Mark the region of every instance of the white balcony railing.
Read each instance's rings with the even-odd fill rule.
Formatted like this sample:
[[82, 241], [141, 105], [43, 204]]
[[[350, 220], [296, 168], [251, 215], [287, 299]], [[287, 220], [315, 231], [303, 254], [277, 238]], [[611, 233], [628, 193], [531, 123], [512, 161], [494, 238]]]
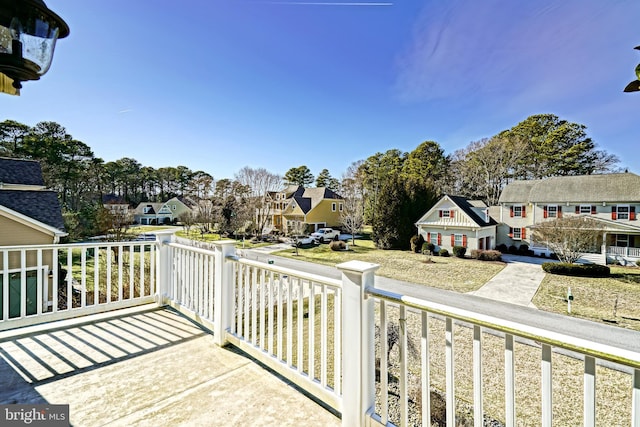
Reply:
[[607, 246], [607, 254], [611, 255], [628, 256], [626, 257], [640, 258], [640, 248], [633, 247], [629, 247]]
[[[434, 410], [430, 390], [438, 390], [444, 398], [446, 425], [457, 425], [457, 406], [464, 402], [470, 407], [475, 426], [482, 426], [484, 416], [501, 420], [509, 427], [522, 423], [523, 412], [536, 412], [536, 425], [551, 426], [553, 422], [566, 425], [565, 412], [572, 412], [578, 425], [628, 425], [640, 427], [640, 353], [624, 345], [639, 336], [631, 331], [616, 332], [629, 338], [616, 345], [563, 328], [542, 326], [533, 310], [517, 322], [496, 311], [491, 314], [473, 308], [487, 303], [475, 298], [471, 309], [418, 297], [419, 288], [379, 289], [374, 274], [378, 265], [353, 261], [336, 266], [342, 271], [342, 281], [237, 257], [233, 242], [219, 242], [212, 251], [175, 243], [165, 235], [157, 242], [0, 248], [2, 282], [21, 289], [18, 297], [10, 297], [7, 285], [2, 288], [3, 309], [0, 330], [151, 301], [171, 306], [213, 331], [217, 345], [233, 344], [341, 413], [343, 426], [386, 425], [430, 425]], [[603, 370], [610, 369], [609, 362], [623, 381], [613, 391]], [[554, 375], [560, 357], [570, 357], [573, 368]], [[518, 397], [524, 382], [539, 384], [537, 392]], [[615, 405], [615, 419], [604, 418], [603, 404]], [[35, 287], [37, 305], [29, 311], [29, 286]], [[486, 372], [488, 366], [499, 366], [502, 379], [497, 386], [495, 372]], [[69, 272], [58, 287], [59, 280], [58, 262]], [[611, 332], [616, 328], [594, 324], [589, 330]], [[565, 390], [574, 389], [577, 383], [582, 390], [567, 398]], [[19, 308], [9, 312], [19, 297]]]

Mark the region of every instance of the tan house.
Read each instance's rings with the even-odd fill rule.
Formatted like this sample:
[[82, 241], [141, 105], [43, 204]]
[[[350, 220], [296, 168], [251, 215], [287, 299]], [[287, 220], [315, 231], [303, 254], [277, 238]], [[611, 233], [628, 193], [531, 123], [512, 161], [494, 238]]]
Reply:
[[155, 225], [172, 224], [176, 222], [181, 215], [188, 213], [192, 213], [192, 209], [187, 204], [176, 197], [175, 197], [165, 202], [141, 202], [136, 208], [133, 213], [135, 223], [143, 225]]
[[489, 208], [481, 201], [471, 200], [458, 196], [445, 195], [424, 215], [415, 224], [419, 233], [426, 241], [434, 244], [437, 252], [442, 248], [446, 249], [451, 253], [454, 246], [466, 247], [468, 251], [475, 249], [492, 249], [495, 245], [496, 228], [497, 224], [489, 215]]
[[324, 227], [341, 227], [341, 215], [344, 205], [344, 200], [336, 193], [326, 187], [312, 188], [305, 188], [301, 186], [290, 186], [280, 191], [270, 193], [270, 207], [271, 217], [266, 229], [275, 230], [287, 234], [306, 227], [306, 232], [311, 232]]
[[507, 185], [503, 190], [498, 202], [499, 206], [493, 207], [491, 214], [499, 223], [497, 233], [497, 241], [508, 246], [526, 244], [538, 255], [543, 254], [548, 256], [551, 252], [544, 245], [531, 239], [531, 227], [541, 222], [565, 216], [586, 216], [596, 219], [601, 225], [603, 232], [598, 246], [594, 248], [594, 253], [584, 255], [582, 259], [601, 264], [609, 262], [630, 263], [640, 259], [640, 227], [636, 213], [640, 207], [640, 176], [632, 173], [554, 177], [541, 180], [515, 181]]

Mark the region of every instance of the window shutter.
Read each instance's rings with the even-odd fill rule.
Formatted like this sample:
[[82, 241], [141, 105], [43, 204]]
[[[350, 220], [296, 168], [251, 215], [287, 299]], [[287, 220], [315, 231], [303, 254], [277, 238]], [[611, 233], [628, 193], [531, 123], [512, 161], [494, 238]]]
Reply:
[[431, 240], [431, 234], [429, 231], [427, 234], [427, 241], [430, 242]]
[[526, 237], [526, 229], [523, 227], [521, 230], [521, 239], [523, 239], [523, 241]]
[[514, 215], [514, 213], [513, 206], [510, 206], [510, 217], [513, 217]]
[[543, 208], [543, 218], [547, 218], [548, 216], [547, 206], [545, 205]]
[[511, 239], [513, 236], [513, 228], [511, 227], [509, 227], [509, 234], [508, 234]]
[[559, 206], [557, 208], [557, 216], [558, 218], [562, 218], [562, 208], [563, 207]]
[[635, 206], [630, 206], [630, 212], [629, 219], [631, 220], [635, 220]]
[[454, 211], [455, 210], [451, 209], [449, 211], [449, 218], [454, 218]]
[[591, 207], [591, 214], [594, 215], [596, 214], [596, 207], [597, 206], [593, 205]]
[[439, 217], [442, 217], [443, 215], [443, 214], [442, 210], [439, 210]]
[[437, 238], [437, 244], [440, 245], [442, 244], [441, 233], [438, 233]]
[[526, 216], [526, 207], [524, 204], [522, 207], [522, 218], [525, 218]]
[[468, 236], [464, 235], [462, 237], [462, 245], [463, 247], [467, 247], [467, 237]]
[[615, 205], [613, 205], [611, 209], [611, 218], [612, 220], [616, 220], [617, 218], [617, 206]]
[[453, 247], [455, 244], [455, 235], [453, 234], [451, 234], [451, 246]]
[[580, 213], [580, 209], [579, 205], [576, 205], [575, 208], [575, 214], [579, 214]]

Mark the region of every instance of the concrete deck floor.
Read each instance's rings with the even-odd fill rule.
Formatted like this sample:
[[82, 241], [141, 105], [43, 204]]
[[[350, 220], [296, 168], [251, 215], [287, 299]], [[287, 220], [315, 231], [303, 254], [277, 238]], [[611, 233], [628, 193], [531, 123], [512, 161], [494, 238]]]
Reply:
[[128, 309], [126, 310], [0, 333], [0, 404], [23, 403], [70, 404], [71, 426], [262, 426], [339, 426], [340, 419], [252, 360], [235, 348], [221, 348], [214, 346], [211, 334], [170, 309]]

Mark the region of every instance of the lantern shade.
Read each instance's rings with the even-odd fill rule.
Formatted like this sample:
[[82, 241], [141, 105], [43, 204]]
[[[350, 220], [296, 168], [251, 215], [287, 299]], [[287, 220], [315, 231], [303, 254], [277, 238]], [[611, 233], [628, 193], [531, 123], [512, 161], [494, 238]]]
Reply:
[[16, 88], [20, 88], [20, 82], [27, 80], [37, 80], [42, 75], [47, 72], [51, 64], [56, 42], [58, 38], [66, 37], [69, 33], [69, 27], [60, 17], [46, 7], [42, 0], [0, 0], [0, 71], [15, 82], [13, 84]]

